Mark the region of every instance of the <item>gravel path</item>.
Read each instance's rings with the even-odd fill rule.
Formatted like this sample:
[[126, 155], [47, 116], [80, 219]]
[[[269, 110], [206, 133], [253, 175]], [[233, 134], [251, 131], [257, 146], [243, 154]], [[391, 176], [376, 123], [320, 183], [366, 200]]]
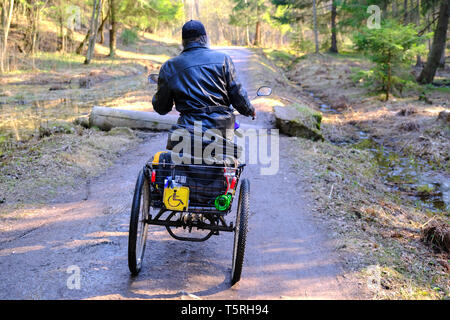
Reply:
[[[241, 281], [230, 289], [230, 280], [233, 237], [232, 233], [222, 233], [202, 243], [183, 242], [172, 239], [162, 227], [150, 227], [142, 272], [135, 278], [130, 277], [127, 264], [127, 249], [129, 214], [135, 181], [140, 168], [156, 152], [165, 148], [166, 133], [152, 133], [139, 147], [123, 156], [102, 176], [91, 181], [87, 200], [85, 191], [76, 199], [71, 199], [34, 210], [25, 210], [19, 219], [13, 216], [0, 220], [0, 299], [77, 299], [90, 298], [113, 299], [128, 298], [161, 299], [188, 299], [197, 297], [201, 299], [292, 299], [315, 298], [339, 299], [356, 297], [354, 286], [341, 276], [343, 272], [325, 228], [314, 219], [311, 209], [315, 205], [304, 191], [308, 185], [298, 163], [289, 157], [295, 147], [292, 138], [280, 137], [280, 169], [276, 175], [261, 175], [258, 165], [249, 165], [243, 173], [251, 182], [251, 211], [244, 267]], [[251, 83], [251, 72], [245, 63], [252, 53], [244, 48], [219, 48], [232, 56], [243, 82], [251, 95], [256, 90]], [[66, 282], [71, 274], [66, 272], [70, 266], [80, 270], [80, 289], [69, 289]], [[267, 127], [267, 117], [259, 112], [255, 126]], [[226, 221], [234, 221], [234, 214], [229, 214]]]

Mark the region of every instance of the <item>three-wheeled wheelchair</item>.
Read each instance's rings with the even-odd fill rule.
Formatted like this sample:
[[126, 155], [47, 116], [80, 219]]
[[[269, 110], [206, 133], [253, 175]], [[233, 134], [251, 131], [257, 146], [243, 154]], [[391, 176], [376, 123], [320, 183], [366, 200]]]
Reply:
[[[133, 197], [129, 230], [128, 257], [128, 265], [132, 275], [137, 275], [141, 270], [146, 243], [148, 227], [152, 225], [165, 227], [170, 235], [177, 240], [202, 242], [214, 235], [219, 235], [221, 231], [228, 232], [234, 232], [234, 240], [232, 260], [231, 286], [240, 280], [243, 265], [249, 213], [249, 202], [250, 184], [248, 179], [239, 179], [246, 164], [239, 164], [235, 161], [233, 165], [175, 164], [171, 161], [171, 156], [169, 152], [158, 152], [151, 161], [147, 162], [139, 173]], [[208, 231], [204, 237], [190, 237], [177, 235], [173, 230], [178, 228], [188, 229], [189, 235], [192, 229]], [[227, 223], [225, 219], [226, 215], [231, 212], [233, 202], [240, 184], [235, 223]], [[257, 92], [257, 96], [266, 96], [271, 94], [271, 87], [262, 87]], [[150, 210], [154, 210], [154, 215], [150, 214]]]
[[[220, 231], [234, 232], [234, 239], [231, 281], [233, 285], [240, 280], [244, 257], [249, 211], [249, 200], [250, 184], [248, 179], [239, 180], [245, 164], [237, 164], [233, 166], [182, 164], [175, 164], [168, 160], [170, 153], [160, 153], [156, 154], [152, 161], [147, 162], [140, 172], [136, 183], [132, 205], [129, 231], [128, 258], [129, 269], [133, 275], [137, 275], [141, 269], [146, 243], [148, 225], [164, 226], [173, 238], [184, 241], [205, 241], [213, 235], [219, 235]], [[189, 237], [176, 235], [173, 230], [177, 228], [187, 229], [189, 232], [193, 229], [210, 231], [202, 237]], [[235, 224], [226, 222], [225, 217], [231, 210], [239, 183], [240, 187]], [[152, 208], [156, 213], [153, 217], [150, 213]]]

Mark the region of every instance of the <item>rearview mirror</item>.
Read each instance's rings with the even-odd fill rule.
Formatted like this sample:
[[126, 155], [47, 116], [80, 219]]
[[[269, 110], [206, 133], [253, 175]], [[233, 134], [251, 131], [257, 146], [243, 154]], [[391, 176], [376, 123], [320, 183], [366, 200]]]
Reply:
[[269, 87], [267, 86], [264, 86], [260, 87], [257, 91], [257, 96], [270, 96], [272, 92], [272, 89]]
[[149, 74], [148, 76], [148, 80], [149, 84], [157, 84], [158, 82], [159, 75], [157, 74]]

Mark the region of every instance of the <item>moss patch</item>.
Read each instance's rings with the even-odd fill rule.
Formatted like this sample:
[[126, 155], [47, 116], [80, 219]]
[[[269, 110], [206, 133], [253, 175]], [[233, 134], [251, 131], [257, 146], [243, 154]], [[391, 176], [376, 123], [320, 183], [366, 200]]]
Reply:
[[322, 117], [320, 113], [304, 105], [295, 104], [283, 107], [278, 106], [274, 107], [274, 111], [276, 120], [276, 124], [282, 133], [292, 136], [296, 136], [310, 139], [314, 141], [320, 140], [324, 140], [323, 136], [320, 130], [321, 119]]

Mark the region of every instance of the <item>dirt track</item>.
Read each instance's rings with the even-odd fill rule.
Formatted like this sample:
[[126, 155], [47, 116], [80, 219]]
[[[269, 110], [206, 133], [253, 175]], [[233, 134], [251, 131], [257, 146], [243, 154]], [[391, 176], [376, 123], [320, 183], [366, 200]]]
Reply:
[[[301, 166], [289, 157], [294, 145], [289, 137], [280, 137], [280, 169], [277, 175], [261, 175], [257, 166], [248, 166], [243, 173], [251, 182], [251, 212], [244, 267], [241, 281], [233, 287], [229, 287], [233, 236], [226, 232], [203, 243], [180, 242], [171, 238], [163, 228], [150, 227], [143, 268], [138, 277], [131, 278], [127, 266], [127, 248], [129, 215], [134, 185], [138, 172], [147, 159], [157, 151], [165, 149], [166, 133], [153, 133], [135, 150], [125, 155], [103, 175], [90, 183], [89, 192], [81, 188], [79, 196], [35, 210], [24, 210], [19, 219], [14, 214], [1, 221], [0, 248], [0, 299], [53, 299], [112, 298], [177, 299], [198, 297], [202, 299], [255, 299], [352, 298], [358, 297], [355, 286], [342, 276], [343, 271], [333, 248], [333, 243], [327, 236], [327, 229], [314, 219], [311, 209], [315, 204], [305, 191], [308, 186], [302, 173]], [[222, 48], [232, 56], [240, 75], [250, 94], [254, 89], [246, 62], [251, 52], [241, 48]], [[74, 265], [81, 269], [81, 288], [70, 290], [67, 286], [67, 268]], [[269, 116], [259, 113], [256, 125], [266, 127]], [[226, 221], [234, 221], [234, 215], [229, 215]]]

